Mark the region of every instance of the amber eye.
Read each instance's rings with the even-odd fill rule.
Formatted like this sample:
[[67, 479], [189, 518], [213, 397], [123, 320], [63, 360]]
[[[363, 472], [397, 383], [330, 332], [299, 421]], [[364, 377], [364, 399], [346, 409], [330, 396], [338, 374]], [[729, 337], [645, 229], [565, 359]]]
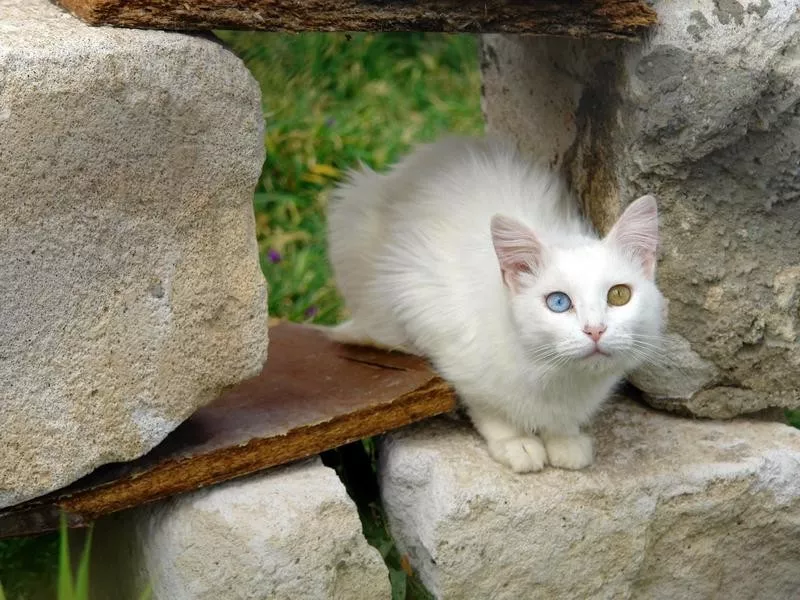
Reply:
[[623, 284], [619, 284], [610, 288], [607, 295], [607, 301], [609, 305], [616, 306], [622, 306], [626, 304], [630, 301], [633, 292], [629, 286]]

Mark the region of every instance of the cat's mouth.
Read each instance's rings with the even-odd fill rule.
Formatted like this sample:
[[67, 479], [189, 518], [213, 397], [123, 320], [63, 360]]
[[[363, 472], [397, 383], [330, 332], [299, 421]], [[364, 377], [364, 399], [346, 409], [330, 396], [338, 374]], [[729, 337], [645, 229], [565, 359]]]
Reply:
[[584, 355], [583, 359], [588, 359], [594, 357], [602, 356], [603, 357], [610, 357], [610, 353], [605, 351], [601, 349], [596, 345], [591, 351]]

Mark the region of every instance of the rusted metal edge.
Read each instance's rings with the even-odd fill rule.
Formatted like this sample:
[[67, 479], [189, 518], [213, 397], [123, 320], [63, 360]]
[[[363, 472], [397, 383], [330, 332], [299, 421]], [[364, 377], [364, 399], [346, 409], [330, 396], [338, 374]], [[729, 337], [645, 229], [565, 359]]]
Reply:
[[421, 31], [463, 33], [521, 33], [581, 37], [639, 39], [657, 22], [657, 15], [645, 0], [471, 0], [395, 0], [388, 2], [357, 0], [243, 0], [236, 2], [226, 0], [55, 0], [62, 6], [89, 24], [155, 29], [192, 30], [233, 29], [298, 32], [311, 31]]
[[70, 495], [53, 494], [0, 512], [0, 538], [33, 535], [58, 530], [61, 511], [66, 514], [68, 527], [85, 527], [99, 517], [166, 498], [170, 496], [241, 477], [275, 466], [316, 455], [323, 451], [367, 437], [380, 434], [436, 414], [442, 414], [455, 408], [455, 397], [450, 387], [441, 378], [434, 378], [421, 387], [394, 400], [319, 423], [297, 428], [281, 436], [252, 440], [243, 446], [220, 449], [201, 456], [165, 461], [146, 471], [127, 478]]

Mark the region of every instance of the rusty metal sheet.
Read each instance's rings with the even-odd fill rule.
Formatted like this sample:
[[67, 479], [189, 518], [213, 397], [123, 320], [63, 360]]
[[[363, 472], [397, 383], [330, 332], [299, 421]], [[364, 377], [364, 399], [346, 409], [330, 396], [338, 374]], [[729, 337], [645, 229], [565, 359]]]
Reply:
[[64, 7], [89, 24], [145, 28], [188, 30], [231, 29], [274, 31], [438, 31], [462, 33], [523, 33], [580, 37], [639, 39], [657, 22], [657, 15], [645, 0], [491, 0], [394, 0], [388, 3], [368, 0], [56, 0]]
[[333, 344], [317, 329], [285, 322], [270, 330], [269, 358], [261, 374], [232, 388], [215, 401], [199, 410], [149, 453], [136, 461], [106, 465], [67, 488], [13, 507], [0, 510], [0, 538], [34, 534], [57, 529], [61, 510], [66, 513], [69, 526], [82, 527], [101, 516], [245, 475], [312, 455], [454, 409], [455, 400], [451, 389], [421, 359], [407, 355]]

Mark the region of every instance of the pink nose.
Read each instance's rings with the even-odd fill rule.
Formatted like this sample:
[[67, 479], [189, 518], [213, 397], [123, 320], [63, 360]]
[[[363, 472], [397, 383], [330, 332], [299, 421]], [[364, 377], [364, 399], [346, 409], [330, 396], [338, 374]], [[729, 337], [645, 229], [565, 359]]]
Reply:
[[583, 328], [584, 333], [590, 337], [594, 342], [598, 342], [603, 333], [607, 330], [605, 325], [595, 326], [588, 326], [588, 325]]

